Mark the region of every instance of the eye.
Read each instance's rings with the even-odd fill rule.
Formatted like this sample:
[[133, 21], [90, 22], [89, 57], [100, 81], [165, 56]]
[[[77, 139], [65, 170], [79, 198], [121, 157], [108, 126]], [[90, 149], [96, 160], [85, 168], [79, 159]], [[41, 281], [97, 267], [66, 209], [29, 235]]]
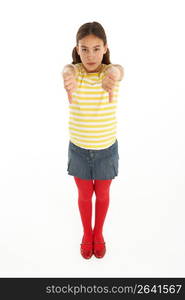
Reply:
[[82, 51], [86, 51], [85, 47], [83, 50], [82, 48]]
[[96, 47], [95, 51], [99, 51], [101, 49], [97, 48]]

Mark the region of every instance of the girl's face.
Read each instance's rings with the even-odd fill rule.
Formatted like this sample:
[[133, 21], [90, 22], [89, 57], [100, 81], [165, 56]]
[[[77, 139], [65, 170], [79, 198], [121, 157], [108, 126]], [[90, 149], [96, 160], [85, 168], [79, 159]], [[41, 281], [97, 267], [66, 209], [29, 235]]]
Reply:
[[103, 40], [93, 35], [89, 35], [79, 40], [77, 47], [76, 45], [77, 52], [81, 59], [83, 65], [87, 72], [94, 72], [98, 71], [102, 62], [103, 56], [106, 52], [108, 47], [107, 45], [104, 46]]

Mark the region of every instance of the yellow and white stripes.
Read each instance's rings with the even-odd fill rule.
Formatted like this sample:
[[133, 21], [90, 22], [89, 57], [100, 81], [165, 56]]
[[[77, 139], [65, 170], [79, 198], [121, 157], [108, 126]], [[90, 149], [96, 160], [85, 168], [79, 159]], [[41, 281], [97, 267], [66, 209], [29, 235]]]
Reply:
[[114, 90], [113, 95], [113, 101], [109, 104], [109, 94], [102, 88], [101, 84], [105, 69], [107, 65], [103, 65], [102, 72], [100, 73], [87, 73], [81, 63], [75, 65], [78, 69], [77, 84], [77, 88], [73, 95], [73, 99], [71, 104], [69, 104], [69, 110], [70, 114], [69, 119], [69, 126], [70, 138], [71, 142], [80, 147], [87, 149], [93, 149], [97, 150], [104, 149], [110, 146], [115, 142], [116, 138], [116, 127], [117, 123], [116, 116], [117, 101], [119, 82]]

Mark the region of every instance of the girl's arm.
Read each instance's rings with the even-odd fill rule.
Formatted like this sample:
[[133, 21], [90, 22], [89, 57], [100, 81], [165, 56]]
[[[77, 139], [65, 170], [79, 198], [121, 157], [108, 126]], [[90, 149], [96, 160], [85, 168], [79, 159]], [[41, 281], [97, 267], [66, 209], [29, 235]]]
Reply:
[[124, 75], [124, 69], [121, 65], [117, 64], [111, 64], [107, 66], [105, 73], [106, 74], [112, 71], [114, 74], [115, 72], [115, 80], [120, 81], [123, 79]]
[[113, 64], [112, 66], [119, 70], [120, 73], [118, 79], [116, 80], [121, 81], [123, 79], [124, 75], [124, 69], [121, 65], [117, 64]]
[[64, 66], [63, 70], [63, 74], [68, 72], [72, 72], [75, 76], [77, 75], [78, 71], [77, 67], [73, 64], [68, 64]]
[[124, 70], [122, 66], [121, 65], [109, 64], [108, 66], [107, 64], [102, 80], [102, 88], [108, 92], [109, 94], [109, 102], [112, 102], [113, 96], [113, 90], [115, 86], [116, 82], [117, 81], [121, 81], [123, 78], [124, 74]]
[[62, 72], [61, 73], [62, 76], [64, 81], [64, 88], [66, 89], [68, 97], [69, 103], [72, 103], [72, 94], [75, 90], [77, 86], [77, 82], [76, 80], [78, 72], [78, 70], [75, 65], [71, 64], [67, 64], [69, 65], [65, 65]]

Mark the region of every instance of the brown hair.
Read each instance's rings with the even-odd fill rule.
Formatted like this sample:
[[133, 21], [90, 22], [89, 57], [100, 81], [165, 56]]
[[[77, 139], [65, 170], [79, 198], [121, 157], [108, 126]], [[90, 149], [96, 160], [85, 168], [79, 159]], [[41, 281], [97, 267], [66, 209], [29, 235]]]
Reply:
[[[104, 47], [107, 42], [106, 34], [105, 33], [104, 29], [100, 23], [96, 22], [90, 22], [82, 25], [78, 30], [76, 37], [76, 45], [78, 45], [79, 40], [80, 40], [85, 37], [92, 34], [93, 35], [94, 35], [102, 40], [103, 40], [104, 45]], [[73, 58], [72, 64], [76, 64], [81, 62], [81, 59], [77, 52], [76, 47], [74, 47], [72, 53], [72, 60]], [[107, 51], [103, 56], [102, 63], [105, 64], [111, 64], [110, 59], [110, 52], [108, 48], [107, 47]]]

